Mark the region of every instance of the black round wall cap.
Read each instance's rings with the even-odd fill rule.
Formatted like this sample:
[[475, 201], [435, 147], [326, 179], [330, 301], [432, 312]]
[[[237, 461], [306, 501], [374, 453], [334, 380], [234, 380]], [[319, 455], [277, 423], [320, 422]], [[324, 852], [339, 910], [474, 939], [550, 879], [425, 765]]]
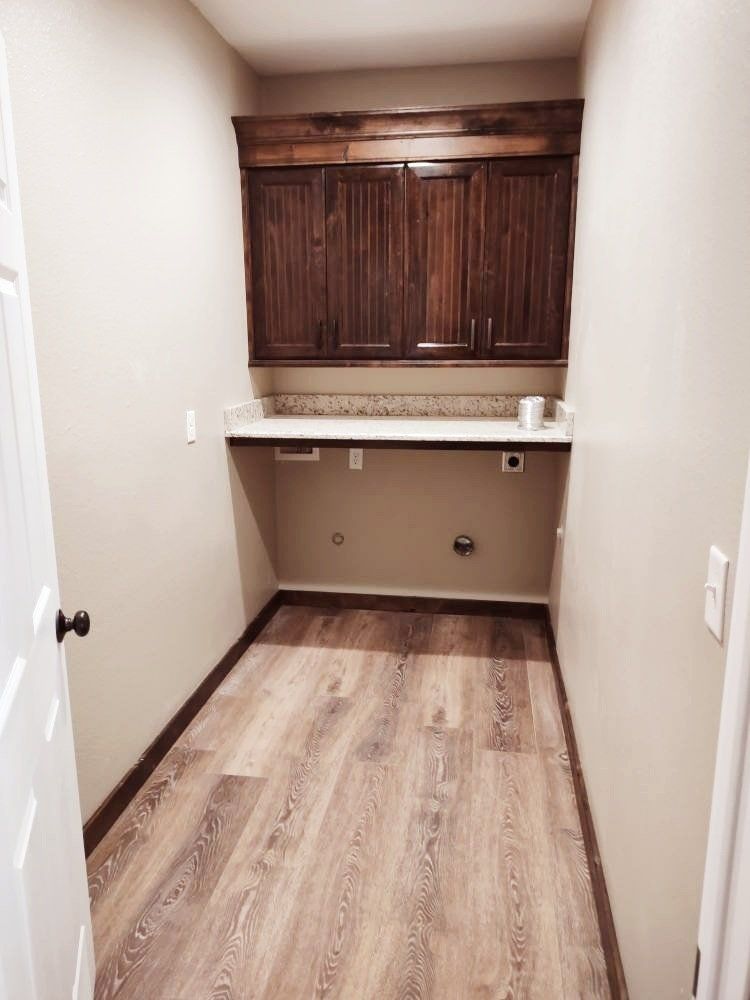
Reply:
[[474, 550], [474, 542], [468, 535], [460, 535], [455, 538], [453, 545], [454, 552], [461, 556], [468, 556], [472, 554]]

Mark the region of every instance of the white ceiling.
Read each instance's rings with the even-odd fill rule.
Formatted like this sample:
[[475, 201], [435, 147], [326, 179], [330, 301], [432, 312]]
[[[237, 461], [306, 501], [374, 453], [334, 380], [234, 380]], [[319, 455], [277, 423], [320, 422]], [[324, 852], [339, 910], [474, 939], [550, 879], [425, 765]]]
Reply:
[[579, 47], [591, 0], [396, 0], [236, 0], [192, 0], [232, 47], [236, 48], [260, 75], [367, 68], [409, 67], [574, 56]]

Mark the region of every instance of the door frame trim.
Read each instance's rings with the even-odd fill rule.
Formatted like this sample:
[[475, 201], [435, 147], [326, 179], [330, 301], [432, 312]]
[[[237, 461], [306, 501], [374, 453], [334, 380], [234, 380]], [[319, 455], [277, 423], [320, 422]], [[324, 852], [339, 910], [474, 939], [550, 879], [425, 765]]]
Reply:
[[[750, 796], [750, 775], [747, 764], [750, 747], [750, 464], [745, 489], [723, 689], [698, 936], [701, 966], [697, 970], [697, 1000], [731, 1000], [725, 980], [731, 965], [727, 951], [733, 926], [732, 894], [732, 887], [742, 861], [746, 866], [750, 861], [750, 843], [736, 840], [744, 809], [747, 813]], [[750, 978], [750, 958], [746, 958], [745, 979]]]

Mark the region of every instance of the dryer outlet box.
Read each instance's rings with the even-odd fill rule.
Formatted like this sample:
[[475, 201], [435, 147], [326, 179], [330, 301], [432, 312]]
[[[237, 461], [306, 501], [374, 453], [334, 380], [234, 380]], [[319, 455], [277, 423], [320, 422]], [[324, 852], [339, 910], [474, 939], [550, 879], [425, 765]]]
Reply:
[[525, 453], [521, 451], [502, 451], [502, 457], [501, 468], [502, 472], [515, 473], [520, 473], [524, 471], [525, 463]]

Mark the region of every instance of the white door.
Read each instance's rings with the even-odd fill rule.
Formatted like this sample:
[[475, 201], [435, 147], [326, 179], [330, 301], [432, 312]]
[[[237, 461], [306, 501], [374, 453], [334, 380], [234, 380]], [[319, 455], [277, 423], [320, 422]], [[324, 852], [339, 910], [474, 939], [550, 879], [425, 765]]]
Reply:
[[4, 45], [0, 37], [0, 998], [11, 1000], [88, 1000], [92, 995], [93, 953], [64, 651], [55, 634], [59, 597], [42, 429]]

